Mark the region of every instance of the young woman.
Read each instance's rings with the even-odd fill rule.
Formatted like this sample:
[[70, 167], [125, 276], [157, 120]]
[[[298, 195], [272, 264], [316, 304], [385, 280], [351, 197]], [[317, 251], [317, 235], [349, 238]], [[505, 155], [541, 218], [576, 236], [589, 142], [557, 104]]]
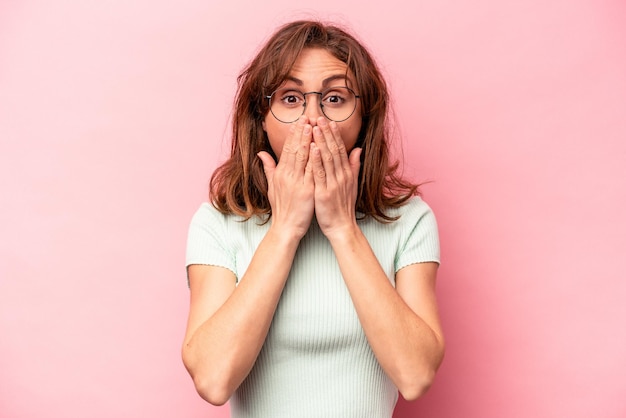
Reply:
[[201, 397], [216, 406], [230, 401], [232, 418], [330, 417], [391, 418], [399, 391], [406, 400], [418, 399], [429, 387], [443, 358], [444, 344], [436, 303], [435, 282], [439, 258], [437, 227], [432, 211], [418, 196], [417, 186], [399, 177], [389, 158], [387, 135], [388, 94], [384, 80], [367, 50], [353, 37], [340, 28], [314, 21], [297, 21], [281, 27], [240, 75], [233, 122], [231, 157], [212, 175], [209, 203], [203, 204], [192, 219], [188, 238], [187, 267], [191, 298], [189, 319], [181, 355]]

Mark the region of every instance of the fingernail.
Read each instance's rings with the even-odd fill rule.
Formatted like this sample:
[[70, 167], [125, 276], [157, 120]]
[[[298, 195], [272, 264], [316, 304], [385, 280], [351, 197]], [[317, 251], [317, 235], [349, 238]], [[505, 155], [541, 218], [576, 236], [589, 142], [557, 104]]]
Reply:
[[311, 125], [308, 125], [308, 124], [304, 126], [304, 130], [303, 133], [307, 135], [311, 133]]

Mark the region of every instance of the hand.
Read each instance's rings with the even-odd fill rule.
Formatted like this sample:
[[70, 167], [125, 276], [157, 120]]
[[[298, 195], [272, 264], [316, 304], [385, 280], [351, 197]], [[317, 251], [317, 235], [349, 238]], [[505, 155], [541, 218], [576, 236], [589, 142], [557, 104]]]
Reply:
[[272, 211], [272, 227], [279, 227], [283, 231], [292, 232], [297, 239], [302, 238], [306, 233], [310, 225], [314, 211], [314, 183], [311, 170], [306, 168], [308, 164], [310, 147], [312, 139], [312, 129], [307, 117], [303, 116], [290, 127], [289, 134], [284, 143], [278, 165], [270, 154], [264, 151], [257, 153], [263, 164], [268, 184], [268, 197]]
[[315, 212], [318, 223], [323, 233], [330, 239], [332, 235], [356, 226], [356, 204], [361, 148], [354, 148], [348, 157], [344, 142], [341, 137], [339, 128], [335, 122], [328, 123], [325, 118], [321, 117], [317, 121], [317, 125], [313, 129], [313, 137], [314, 141], [311, 145], [310, 166], [312, 170], [315, 187]]

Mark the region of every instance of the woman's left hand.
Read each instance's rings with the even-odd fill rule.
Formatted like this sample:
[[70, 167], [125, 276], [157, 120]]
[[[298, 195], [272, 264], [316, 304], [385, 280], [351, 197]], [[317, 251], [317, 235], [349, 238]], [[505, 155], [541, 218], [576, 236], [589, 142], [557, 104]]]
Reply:
[[313, 140], [310, 155], [311, 162], [309, 166], [313, 173], [315, 188], [314, 198], [315, 202], [315, 216], [322, 231], [329, 239], [333, 236], [356, 226], [356, 215], [355, 211], [360, 163], [361, 148], [354, 148], [348, 157], [345, 145], [341, 137], [339, 128], [335, 122], [329, 122], [321, 116], [313, 128]]

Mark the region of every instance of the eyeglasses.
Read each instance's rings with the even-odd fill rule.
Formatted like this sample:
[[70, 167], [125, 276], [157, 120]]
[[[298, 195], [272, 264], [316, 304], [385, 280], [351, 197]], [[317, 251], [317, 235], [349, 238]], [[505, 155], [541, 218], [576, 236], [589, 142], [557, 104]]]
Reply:
[[296, 121], [305, 111], [307, 103], [306, 96], [312, 94], [319, 95], [319, 103], [322, 113], [330, 120], [337, 122], [341, 122], [346, 120], [355, 112], [357, 101], [361, 96], [356, 95], [354, 91], [348, 87], [343, 86], [341, 87], [333, 87], [320, 92], [311, 91], [306, 93], [290, 88], [284, 88], [277, 90], [270, 95], [265, 97], [269, 102], [270, 111], [277, 120], [284, 123], [291, 123]]

